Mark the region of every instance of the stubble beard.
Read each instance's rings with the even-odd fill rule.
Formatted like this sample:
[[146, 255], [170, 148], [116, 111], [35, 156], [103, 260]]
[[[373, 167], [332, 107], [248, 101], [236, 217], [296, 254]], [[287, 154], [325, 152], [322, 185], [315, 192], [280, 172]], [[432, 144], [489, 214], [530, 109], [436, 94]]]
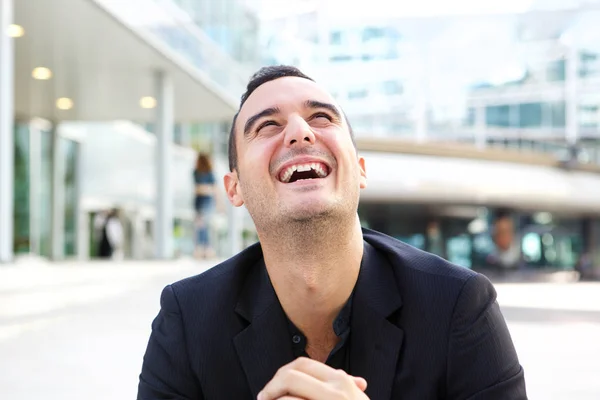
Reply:
[[286, 210], [286, 206], [268, 201], [260, 189], [251, 185], [241, 185], [247, 198], [246, 207], [254, 223], [261, 242], [276, 242], [279, 249], [290, 254], [300, 254], [338, 245], [336, 239], [342, 239], [345, 229], [351, 230], [357, 217], [358, 199], [358, 193], [343, 193], [342, 197], [330, 204], [325, 205], [321, 210]]

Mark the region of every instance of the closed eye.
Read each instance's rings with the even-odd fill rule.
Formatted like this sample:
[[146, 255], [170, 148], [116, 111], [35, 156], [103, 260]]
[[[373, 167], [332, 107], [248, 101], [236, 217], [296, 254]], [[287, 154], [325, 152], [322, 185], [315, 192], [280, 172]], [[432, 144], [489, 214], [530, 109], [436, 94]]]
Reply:
[[312, 115], [310, 118], [312, 120], [319, 118], [325, 118], [331, 122], [332, 120], [333, 122], [333, 117], [332, 117], [328, 114], [323, 112], [319, 112]]
[[258, 132], [262, 129], [268, 126], [278, 126], [280, 125], [276, 122], [272, 120], [268, 120], [259, 125], [257, 129], [256, 128], [256, 132]]

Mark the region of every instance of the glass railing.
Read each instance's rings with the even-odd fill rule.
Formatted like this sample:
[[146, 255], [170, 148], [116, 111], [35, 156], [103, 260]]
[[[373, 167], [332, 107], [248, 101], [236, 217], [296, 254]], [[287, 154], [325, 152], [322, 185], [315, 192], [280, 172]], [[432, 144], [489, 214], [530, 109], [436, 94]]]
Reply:
[[156, 40], [159, 46], [164, 44], [166, 52], [173, 52], [171, 57], [174, 61], [191, 66], [198, 73], [207, 77], [236, 102], [243, 91], [250, 73], [227, 54], [202, 31], [194, 22], [188, 13], [179, 7], [171, 0], [92, 0], [126, 25], [133, 29], [139, 34], [149, 40]]

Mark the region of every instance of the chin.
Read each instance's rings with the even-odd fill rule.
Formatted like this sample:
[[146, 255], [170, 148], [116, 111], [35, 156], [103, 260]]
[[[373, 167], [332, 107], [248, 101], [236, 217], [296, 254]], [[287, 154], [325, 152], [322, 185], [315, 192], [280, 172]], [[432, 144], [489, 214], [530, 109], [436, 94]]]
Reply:
[[284, 214], [286, 219], [291, 222], [309, 222], [335, 217], [336, 213], [336, 207], [332, 205], [318, 204], [303, 204], [288, 210]]

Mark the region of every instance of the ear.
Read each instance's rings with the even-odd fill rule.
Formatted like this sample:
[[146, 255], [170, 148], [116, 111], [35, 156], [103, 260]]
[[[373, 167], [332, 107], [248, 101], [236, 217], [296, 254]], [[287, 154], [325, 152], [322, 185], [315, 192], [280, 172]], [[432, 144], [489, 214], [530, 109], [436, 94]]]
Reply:
[[244, 203], [243, 198], [239, 184], [237, 173], [236, 171], [227, 173], [224, 177], [224, 184], [226, 193], [229, 200], [233, 206], [238, 207], [242, 206]]
[[365, 164], [365, 160], [364, 158], [359, 156], [358, 161], [360, 172], [360, 188], [363, 189], [367, 187], [367, 181]]

